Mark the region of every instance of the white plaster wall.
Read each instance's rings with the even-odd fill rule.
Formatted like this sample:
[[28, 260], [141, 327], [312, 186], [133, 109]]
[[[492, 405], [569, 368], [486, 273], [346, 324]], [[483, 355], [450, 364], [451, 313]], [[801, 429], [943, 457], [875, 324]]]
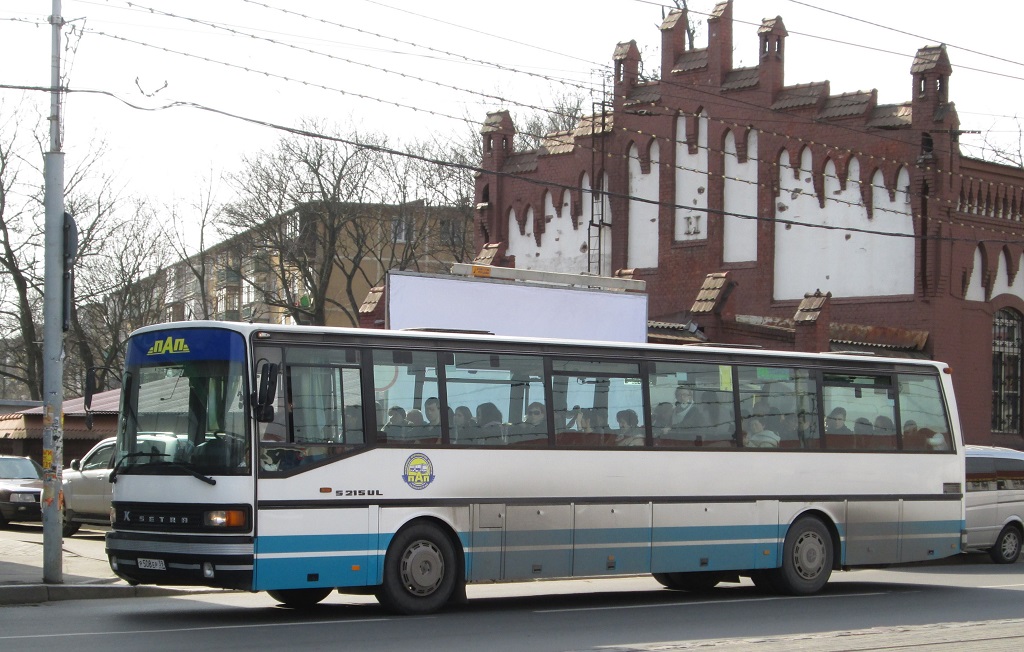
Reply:
[[981, 249], [979, 246], [975, 251], [972, 270], [965, 296], [965, 300], [970, 301], [986, 301], [986, 296], [985, 290], [982, 284], [983, 268], [983, 261]]
[[[581, 251], [581, 247], [585, 247], [587, 235], [584, 228], [573, 229], [571, 215], [571, 192], [562, 193], [563, 199], [560, 214], [556, 213], [554, 203], [554, 195], [550, 192], [545, 192], [543, 202], [545, 226], [541, 238], [541, 245], [537, 246], [534, 234], [534, 208], [529, 208], [524, 235], [519, 235], [519, 227], [514, 215], [510, 214], [508, 229], [508, 255], [516, 255], [516, 268], [571, 273], [585, 272], [587, 268], [587, 260], [585, 249]], [[585, 198], [585, 210], [589, 212], [589, 194]]]
[[757, 216], [758, 173], [757, 158], [757, 132], [752, 130], [748, 137], [748, 159], [742, 164], [738, 161], [735, 136], [731, 131], [727, 133], [725, 141], [723, 207], [725, 214], [723, 221], [723, 260], [727, 263], [757, 261], [757, 220], [738, 217], [734, 215]]
[[[632, 268], [655, 268], [658, 264], [658, 217], [659, 181], [659, 148], [656, 142], [651, 145], [651, 163], [649, 174], [641, 173], [638, 148], [634, 145], [630, 147], [628, 161], [628, 193], [630, 197], [629, 203], [627, 267]], [[644, 199], [649, 201], [638, 201], [634, 198]]]
[[[580, 220], [580, 231], [585, 244], [580, 247], [582, 255], [582, 267], [578, 273], [588, 272], [589, 240], [589, 225], [593, 216], [593, 207], [591, 185], [589, 175], [584, 175], [582, 191], [582, 214]], [[612, 272], [611, 256], [612, 246], [612, 214], [607, 193], [602, 195], [601, 217], [605, 226], [601, 227], [601, 267], [599, 274], [605, 276], [610, 276]], [[602, 187], [608, 189], [608, 176], [604, 175]]]
[[[850, 161], [847, 189], [842, 191], [833, 164], [826, 165], [824, 186], [825, 206], [821, 208], [815, 195], [811, 176], [812, 162], [810, 149], [803, 149], [798, 177], [794, 179], [787, 152], [780, 156], [780, 193], [776, 200], [776, 217], [774, 269], [774, 299], [802, 299], [804, 294], [819, 289], [836, 297], [887, 296], [911, 294], [914, 287], [915, 239], [899, 235], [913, 235], [913, 223], [906, 191], [910, 175], [904, 169], [900, 172], [894, 202], [890, 200], [880, 171], [873, 178], [874, 215], [870, 220], [860, 197], [858, 180], [860, 172], [857, 160]], [[784, 219], [794, 224], [783, 224]]]
[[682, 141], [686, 136], [686, 116], [677, 117], [677, 126], [675, 182], [675, 202], [674, 241], [705, 240], [707, 235], [708, 169], [708, 115], [702, 112], [698, 120], [697, 151], [690, 155], [687, 143]]

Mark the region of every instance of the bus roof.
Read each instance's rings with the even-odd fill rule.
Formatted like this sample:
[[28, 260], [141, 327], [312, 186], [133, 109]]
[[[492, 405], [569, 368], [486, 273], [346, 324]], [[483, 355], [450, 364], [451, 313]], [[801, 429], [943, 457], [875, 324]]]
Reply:
[[248, 338], [255, 332], [317, 334], [341, 337], [348, 335], [355, 337], [379, 337], [385, 339], [404, 339], [417, 340], [430, 339], [455, 342], [504, 343], [528, 345], [558, 345], [585, 348], [603, 348], [628, 352], [638, 350], [678, 354], [682, 351], [698, 351], [702, 354], [740, 355], [752, 357], [805, 359], [810, 360], [832, 360], [845, 363], [856, 361], [908, 366], [925, 366], [949, 372], [946, 364], [938, 361], [865, 355], [860, 353], [851, 354], [838, 352], [814, 353], [720, 345], [705, 342], [695, 346], [684, 345], [640, 343], [490, 335], [476, 332], [448, 332], [429, 330], [396, 330], [317, 326], [296, 326], [273, 324], [207, 320], [168, 322], [139, 328], [131, 335], [170, 329], [186, 329], [215, 328], [235, 331]]

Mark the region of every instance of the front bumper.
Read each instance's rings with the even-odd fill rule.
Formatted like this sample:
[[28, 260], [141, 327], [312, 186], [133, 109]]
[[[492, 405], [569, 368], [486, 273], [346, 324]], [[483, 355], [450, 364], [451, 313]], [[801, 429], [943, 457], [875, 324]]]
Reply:
[[128, 583], [185, 586], [205, 586], [230, 589], [253, 590], [254, 539], [250, 536], [166, 535], [151, 533], [113, 531], [106, 534], [106, 551], [112, 570]]

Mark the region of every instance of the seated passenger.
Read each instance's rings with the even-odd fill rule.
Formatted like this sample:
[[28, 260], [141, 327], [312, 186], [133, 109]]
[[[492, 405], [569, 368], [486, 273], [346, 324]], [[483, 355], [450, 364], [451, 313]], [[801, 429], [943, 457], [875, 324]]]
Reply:
[[841, 407], [836, 407], [828, 415], [825, 422], [825, 428], [826, 434], [853, 434], [851, 430], [846, 426], [847, 411]]
[[406, 412], [404, 408], [396, 405], [391, 407], [388, 411], [389, 417], [387, 423], [383, 426], [382, 430], [385, 434], [389, 442], [399, 441], [405, 438], [406, 427], [408, 423], [406, 419]]
[[858, 417], [854, 423], [854, 433], [858, 435], [870, 435], [874, 433], [874, 428], [870, 420], [865, 417]]
[[477, 425], [474, 432], [473, 443], [489, 445], [499, 445], [504, 443], [505, 438], [502, 413], [495, 404], [488, 402], [478, 405], [476, 417]]
[[475, 422], [472, 412], [467, 406], [458, 406], [454, 411], [450, 421], [450, 441], [454, 444], [459, 443], [460, 439], [464, 440], [474, 428]]
[[672, 430], [672, 420], [674, 408], [671, 402], [662, 402], [655, 406], [651, 423], [655, 438], [668, 436]]
[[528, 405], [525, 420], [511, 429], [510, 436], [514, 436], [518, 440], [536, 439], [547, 436], [547, 422], [545, 405], [540, 402], [533, 402]]
[[621, 446], [643, 446], [645, 442], [645, 433], [639, 426], [639, 421], [637, 413], [631, 409], [619, 410], [615, 417], [618, 424], [618, 430], [616, 438], [616, 445]]
[[779, 435], [772, 431], [765, 428], [763, 421], [764, 417], [759, 415], [754, 415], [747, 419], [743, 440], [744, 447], [759, 448], [777, 448], [781, 439]]

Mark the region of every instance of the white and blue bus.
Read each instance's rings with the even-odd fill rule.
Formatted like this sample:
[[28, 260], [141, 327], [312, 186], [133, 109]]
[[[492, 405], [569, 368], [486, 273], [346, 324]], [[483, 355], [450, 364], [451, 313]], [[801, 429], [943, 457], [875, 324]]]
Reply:
[[[726, 347], [646, 345], [495, 337], [477, 334], [408, 332], [189, 321], [148, 327], [133, 333], [128, 343], [119, 426], [111, 529], [105, 542], [112, 569], [130, 583], [209, 586], [267, 592], [289, 606], [313, 605], [334, 591], [374, 594], [389, 609], [403, 613], [428, 613], [464, 596], [467, 583], [650, 574], [669, 589], [696, 591], [749, 577], [764, 590], [807, 595], [822, 588], [833, 570], [923, 561], [960, 553], [964, 528], [964, 457], [949, 368], [940, 363], [848, 355], [804, 354]], [[151, 432], [178, 439], [174, 447], [150, 448]]]

